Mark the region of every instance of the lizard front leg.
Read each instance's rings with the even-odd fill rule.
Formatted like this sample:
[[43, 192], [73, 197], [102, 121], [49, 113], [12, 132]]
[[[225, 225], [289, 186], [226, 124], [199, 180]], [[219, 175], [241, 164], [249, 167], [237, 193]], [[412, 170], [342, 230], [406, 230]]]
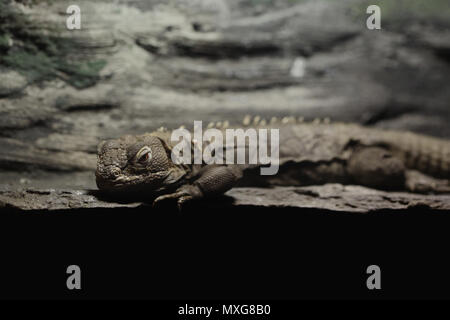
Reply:
[[195, 199], [222, 194], [231, 189], [242, 176], [242, 171], [237, 165], [221, 166], [210, 165], [203, 168], [199, 173], [197, 179], [190, 184], [181, 185], [174, 193], [158, 196], [153, 203], [154, 206], [163, 201], [171, 199], [176, 199], [179, 210], [185, 202]]

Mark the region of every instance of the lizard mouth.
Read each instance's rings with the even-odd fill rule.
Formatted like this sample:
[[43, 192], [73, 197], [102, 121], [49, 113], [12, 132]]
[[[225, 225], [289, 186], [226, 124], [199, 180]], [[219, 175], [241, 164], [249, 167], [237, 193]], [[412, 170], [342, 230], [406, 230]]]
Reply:
[[124, 190], [131, 189], [131, 190], [144, 188], [150, 191], [160, 192], [165, 190], [169, 186], [177, 185], [178, 181], [185, 175], [184, 171], [182, 174], [176, 170], [163, 171], [159, 172], [154, 172], [141, 175], [130, 175], [125, 173], [117, 167], [109, 170], [110, 175], [110, 179], [106, 180], [97, 177], [97, 186], [101, 189], [111, 189], [109, 190], [117, 189]]
[[166, 175], [161, 182], [161, 187], [155, 189], [155, 191], [160, 192], [165, 190], [169, 186], [173, 186], [178, 184], [178, 183], [186, 174], [185, 172], [181, 172], [173, 169], [168, 171]]

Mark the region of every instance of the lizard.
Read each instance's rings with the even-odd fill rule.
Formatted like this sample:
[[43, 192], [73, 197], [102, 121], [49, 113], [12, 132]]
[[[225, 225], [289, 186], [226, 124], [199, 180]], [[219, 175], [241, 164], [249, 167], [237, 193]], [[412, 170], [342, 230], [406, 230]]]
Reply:
[[[96, 173], [96, 182], [99, 189], [111, 192], [130, 193], [139, 193], [153, 198], [153, 205], [169, 200], [175, 200], [180, 209], [188, 201], [222, 194], [236, 186], [254, 186], [258, 187], [318, 185], [328, 183], [355, 184], [383, 190], [401, 190], [418, 193], [450, 193], [450, 140], [428, 136], [407, 131], [386, 130], [349, 123], [330, 123], [329, 120], [308, 122], [292, 117], [285, 117], [281, 121], [274, 117], [269, 123], [257, 116], [253, 120], [247, 116], [243, 122], [243, 127], [279, 129], [279, 171], [274, 175], [260, 175], [258, 169], [259, 165], [231, 164], [178, 164], [172, 161], [171, 154], [175, 144], [171, 140], [171, 130], [163, 129], [139, 135], [126, 135], [116, 139], [102, 141], [98, 147], [98, 157]], [[216, 126], [221, 130], [227, 129], [225, 124]], [[189, 147], [193, 150], [196, 146], [192, 143]]]

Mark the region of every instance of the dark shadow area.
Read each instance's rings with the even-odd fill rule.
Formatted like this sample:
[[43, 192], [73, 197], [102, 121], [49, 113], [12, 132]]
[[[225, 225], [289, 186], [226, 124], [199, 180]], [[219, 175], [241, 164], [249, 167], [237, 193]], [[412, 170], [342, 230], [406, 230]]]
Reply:
[[[2, 297], [15, 298], [125, 298], [160, 299], [241, 299], [366, 298], [447, 298], [450, 281], [447, 270], [450, 266], [446, 257], [450, 216], [447, 212], [438, 214], [421, 208], [394, 213], [387, 211], [364, 215], [354, 214], [334, 214], [319, 210], [280, 209], [243, 207], [210, 211], [207, 207], [191, 209], [181, 213], [175, 210], [148, 210], [143, 207], [136, 209], [105, 209], [51, 212], [1, 212], [1, 240], [3, 244], [1, 272], [4, 276], [0, 293]], [[72, 293], [66, 289], [66, 267], [76, 263], [82, 270], [82, 291]], [[366, 267], [376, 263], [382, 270], [382, 292], [373, 292], [366, 289]]]
[[[110, 202], [113, 205], [117, 203], [120, 204], [129, 204], [138, 202], [145, 206], [153, 207], [153, 202], [159, 194], [150, 194], [147, 192], [138, 191], [130, 193], [106, 191], [102, 190], [90, 190], [86, 193], [93, 196], [100, 201]], [[216, 197], [212, 197], [196, 201], [186, 203], [183, 207], [187, 210], [195, 210], [196, 207], [200, 208], [205, 207], [217, 206], [217, 202], [226, 207], [231, 207], [235, 201], [232, 197], [224, 195], [217, 195]], [[176, 200], [172, 199], [159, 203], [157, 209], [163, 210], [164, 209], [171, 209], [176, 208]]]

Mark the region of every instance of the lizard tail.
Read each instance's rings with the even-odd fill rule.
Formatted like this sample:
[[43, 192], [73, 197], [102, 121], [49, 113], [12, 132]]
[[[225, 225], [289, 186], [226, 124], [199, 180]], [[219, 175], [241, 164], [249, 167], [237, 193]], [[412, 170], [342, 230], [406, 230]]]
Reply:
[[406, 167], [410, 168], [435, 177], [443, 179], [450, 179], [450, 141], [446, 140], [422, 135], [411, 133], [402, 133], [395, 137], [394, 143], [403, 155]]

